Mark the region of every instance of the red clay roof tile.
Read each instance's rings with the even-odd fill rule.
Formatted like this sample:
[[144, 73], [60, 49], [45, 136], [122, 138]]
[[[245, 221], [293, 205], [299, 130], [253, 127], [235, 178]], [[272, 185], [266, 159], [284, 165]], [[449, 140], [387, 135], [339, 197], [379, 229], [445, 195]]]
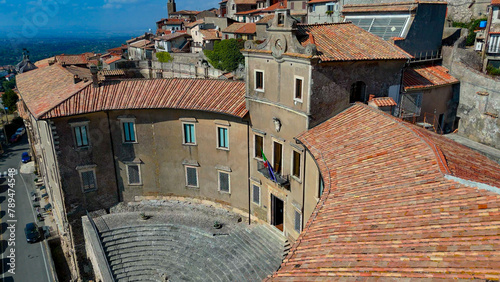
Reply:
[[310, 34], [312, 34], [317, 47], [318, 52], [317, 56], [323, 61], [343, 61], [366, 60], [389, 60], [393, 59], [400, 60], [406, 60], [413, 57], [402, 49], [389, 42], [385, 41], [381, 38], [368, 32], [357, 26], [351, 23], [338, 23], [335, 24], [298, 25], [300, 43], [304, 46], [309, 45]]
[[308, 222], [279, 269], [270, 280], [277, 281], [355, 281], [401, 279], [497, 279], [500, 275], [500, 195], [494, 192], [460, 184], [443, 176], [447, 174], [498, 186], [500, 182], [500, 166], [487, 158], [438, 135], [404, 122], [365, 105], [357, 104], [296, 138], [308, 148], [318, 165], [324, 180], [325, 190]]
[[423, 65], [425, 66], [419, 66], [411, 67], [405, 70], [403, 77], [403, 83], [405, 90], [420, 89], [432, 88], [437, 86], [441, 86], [459, 83], [459, 80], [449, 74], [449, 70], [442, 66]]
[[397, 103], [392, 99], [394, 98], [388, 97], [376, 97], [371, 100], [376, 106], [381, 107], [393, 106], [397, 106]]
[[154, 109], [165, 108], [186, 109], [215, 112], [240, 117], [246, 116], [247, 111], [245, 105], [245, 83], [240, 81], [217, 80], [211, 79], [142, 79], [106, 81], [99, 87], [94, 87], [91, 82], [81, 82], [74, 84], [73, 74], [69, 72], [59, 65], [55, 65], [19, 75], [17, 81], [21, 96], [31, 113], [37, 118], [43, 119], [81, 114], [106, 110], [131, 109]]

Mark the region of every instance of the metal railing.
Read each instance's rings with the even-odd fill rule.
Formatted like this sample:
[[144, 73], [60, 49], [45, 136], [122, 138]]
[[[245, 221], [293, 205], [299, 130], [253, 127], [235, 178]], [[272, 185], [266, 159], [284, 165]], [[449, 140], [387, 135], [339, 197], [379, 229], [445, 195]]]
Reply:
[[[276, 183], [281, 186], [287, 189], [289, 189], [290, 185], [289, 184], [289, 175], [282, 175], [278, 173], [274, 172], [274, 175], [276, 179]], [[274, 181], [273, 178], [270, 173], [269, 169], [265, 166], [263, 161], [258, 161], [257, 166], [258, 171], [267, 178]]]

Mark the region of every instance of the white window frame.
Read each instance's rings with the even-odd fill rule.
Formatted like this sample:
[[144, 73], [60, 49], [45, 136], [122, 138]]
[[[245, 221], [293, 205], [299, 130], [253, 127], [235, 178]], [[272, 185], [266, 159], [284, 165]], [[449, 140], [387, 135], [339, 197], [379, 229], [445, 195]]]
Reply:
[[[129, 144], [138, 143], [137, 138], [137, 133], [135, 120], [137, 119], [133, 118], [119, 118], [121, 117], [117, 118], [120, 120], [120, 124], [122, 139], [122, 143]], [[125, 136], [124, 123], [131, 123], [133, 124], [134, 136], [135, 141], [127, 141], [125, 140]]]
[[[70, 123], [73, 139], [74, 141], [74, 145], [76, 149], [86, 149], [91, 147], [90, 135], [89, 130], [89, 125], [90, 121], [85, 121], [81, 122]], [[81, 126], [85, 126], [86, 130], [86, 133], [87, 145], [79, 146], [78, 145], [77, 137], [75, 132], [75, 128], [79, 127], [83, 127]]]
[[[182, 144], [184, 145], [191, 146], [195, 146], [197, 145], [196, 130], [196, 124], [193, 122], [182, 122]], [[187, 143], [185, 139], [185, 126], [186, 124], [193, 125], [193, 129], [194, 141], [193, 143]]]
[[[290, 174], [293, 178], [300, 182], [302, 178], [301, 179], [302, 175], [301, 168], [302, 170], [302, 153], [299, 151], [295, 149], [292, 149], [291, 159], [291, 163]], [[299, 155], [299, 176], [295, 176], [293, 172], [294, 168], [294, 153], [298, 153]]]
[[[256, 69], [254, 71], [254, 90], [258, 92], [264, 92], [265, 90], [265, 74], [264, 70]], [[257, 72], [261, 72], [262, 74], [262, 87], [261, 89], [257, 88]]]
[[[143, 184], [142, 182], [141, 165], [138, 163], [128, 163], [130, 164], [126, 164], [127, 177], [127, 181], [128, 185], [133, 186], [139, 186]], [[130, 183], [129, 166], [137, 166], [138, 168], [139, 183]]]
[[[304, 92], [304, 77], [298, 76], [295, 75], [294, 78], [293, 83], [294, 91], [294, 101], [302, 103], [303, 102]], [[301, 80], [301, 87], [302, 85], [301, 94], [301, 98], [297, 98], [297, 89], [296, 84], [297, 80]]]
[[[252, 202], [254, 205], [261, 206], [262, 200], [262, 187], [256, 183], [252, 183]], [[256, 186], [259, 190], [259, 201], [257, 204], [254, 200], [254, 192]]]
[[[82, 190], [83, 193], [86, 193], [95, 191], [98, 189], [96, 173], [95, 168], [97, 167], [94, 165], [90, 166], [88, 166], [80, 168], [77, 168], [80, 180], [80, 186]], [[92, 172], [94, 180], [95, 186], [95, 188], [89, 189], [85, 189], [82, 174], [86, 172]]]
[[[217, 144], [216, 145], [217, 149], [229, 151], [230, 149], [229, 127], [227, 126], [217, 125], [216, 128], [216, 140]], [[219, 128], [221, 128], [226, 129], [227, 139], [227, 147], [220, 147], [219, 144], [220, 146], [219, 132]]]
[[[303, 215], [302, 215], [301, 211], [295, 208], [294, 209], [294, 216], [293, 221], [294, 219], [293, 230], [298, 233], [300, 233], [301, 232], [303, 228], [302, 223], [302, 219]], [[299, 230], [297, 230], [295, 229], [296, 225], [295, 226], [296, 217], [297, 213], [299, 216]]]
[[[200, 187], [199, 180], [199, 174], [198, 167], [196, 166], [185, 165], [185, 173], [186, 187], [198, 188]], [[189, 185], [188, 180], [187, 168], [191, 168], [195, 169], [196, 173], [196, 186], [194, 185]]]
[[[231, 194], [231, 177], [230, 172], [226, 171], [219, 170], [217, 171], [218, 185], [218, 190], [220, 193]], [[221, 190], [220, 175], [222, 173], [227, 174], [228, 176], [228, 191], [223, 191]]]
[[262, 138], [262, 152], [264, 152], [264, 144], [265, 144], [264, 140], [264, 135], [259, 134], [254, 132], [253, 153], [254, 160], [255, 159], [263, 161], [263, 158], [258, 157], [256, 154], [256, 136], [258, 136]]

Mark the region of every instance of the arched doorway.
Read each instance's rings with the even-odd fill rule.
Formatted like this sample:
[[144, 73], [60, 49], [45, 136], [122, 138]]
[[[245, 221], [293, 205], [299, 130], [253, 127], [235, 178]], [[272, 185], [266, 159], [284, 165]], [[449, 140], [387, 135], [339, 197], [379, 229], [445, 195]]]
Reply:
[[366, 85], [363, 81], [357, 81], [351, 85], [350, 94], [350, 103], [358, 102], [362, 102], [365, 103], [366, 101], [365, 93]]

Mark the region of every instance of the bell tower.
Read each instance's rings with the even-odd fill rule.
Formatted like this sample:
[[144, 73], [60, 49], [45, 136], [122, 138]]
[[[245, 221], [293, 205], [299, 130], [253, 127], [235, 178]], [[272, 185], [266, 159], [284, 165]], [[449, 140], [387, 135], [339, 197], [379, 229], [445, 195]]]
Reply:
[[176, 12], [176, 5], [175, 0], [168, 0], [167, 4], [168, 18], [170, 18], [171, 13]]

